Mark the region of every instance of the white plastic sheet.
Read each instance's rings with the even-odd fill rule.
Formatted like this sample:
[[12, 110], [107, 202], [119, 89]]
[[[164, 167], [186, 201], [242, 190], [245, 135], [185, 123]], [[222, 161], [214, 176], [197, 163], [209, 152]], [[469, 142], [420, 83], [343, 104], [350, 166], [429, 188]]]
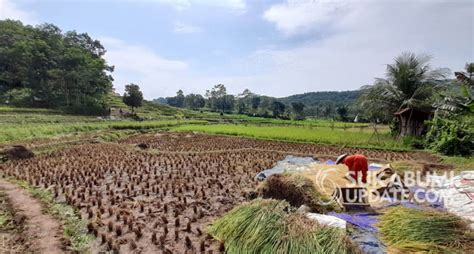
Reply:
[[281, 174], [286, 172], [306, 170], [310, 168], [314, 164], [319, 164], [319, 162], [311, 157], [300, 157], [289, 155], [284, 158], [284, 160], [278, 161], [276, 165], [272, 168], [259, 172], [255, 177], [256, 180], [262, 181], [271, 175], [276, 174]]
[[346, 230], [346, 221], [336, 217], [328, 215], [313, 213], [307, 213], [306, 216], [309, 219], [317, 221], [319, 224], [342, 229]]
[[471, 221], [471, 228], [474, 228], [474, 199], [473, 201], [474, 193], [474, 171], [463, 171], [459, 175], [452, 178], [449, 178], [445, 176], [430, 176], [429, 179], [433, 185], [433, 190], [437, 192], [444, 202], [444, 207], [450, 212]]

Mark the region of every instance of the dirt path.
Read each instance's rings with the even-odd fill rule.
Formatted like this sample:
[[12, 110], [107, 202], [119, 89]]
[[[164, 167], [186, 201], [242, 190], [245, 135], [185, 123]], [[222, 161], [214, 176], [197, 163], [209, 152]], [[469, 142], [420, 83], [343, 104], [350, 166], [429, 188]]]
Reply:
[[29, 246], [29, 252], [40, 253], [64, 253], [64, 250], [60, 247], [64, 246], [61, 241], [61, 224], [50, 215], [44, 213], [40, 201], [34, 198], [26, 191], [20, 187], [3, 179], [0, 179], [0, 188], [6, 195], [15, 213], [23, 218], [24, 218], [24, 228], [23, 233]]

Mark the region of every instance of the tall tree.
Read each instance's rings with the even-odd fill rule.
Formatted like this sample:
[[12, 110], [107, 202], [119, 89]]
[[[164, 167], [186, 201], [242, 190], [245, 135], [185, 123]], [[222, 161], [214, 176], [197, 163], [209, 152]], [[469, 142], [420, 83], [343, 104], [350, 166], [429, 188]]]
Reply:
[[184, 93], [182, 90], [178, 90], [177, 92], [176, 99], [176, 106], [179, 107], [184, 107], [184, 102], [185, 98]]
[[340, 120], [345, 122], [346, 121], [348, 120], [348, 107], [344, 105], [343, 105], [336, 107], [336, 111], [338, 115]]
[[176, 94], [176, 96], [172, 97], [167, 97], [166, 99], [168, 104], [172, 106], [181, 108], [185, 107], [185, 98], [184, 93], [182, 90], [178, 90]]
[[132, 109], [132, 113], [134, 113], [134, 109], [141, 106], [142, 104], [143, 99], [143, 95], [138, 85], [132, 83], [125, 86], [125, 92], [123, 96], [123, 102]]
[[304, 117], [304, 112], [305, 104], [300, 102], [293, 102], [291, 105], [294, 113], [296, 117], [296, 119], [303, 119]]
[[191, 109], [193, 110], [197, 110], [204, 107], [205, 105], [205, 100], [203, 96], [199, 94], [187, 94], [185, 98], [184, 103], [186, 107]]
[[[18, 94], [22, 95], [25, 103], [49, 107], [66, 109], [73, 112], [90, 114], [99, 113], [105, 109], [104, 103], [106, 98], [112, 91], [112, 79], [113, 66], [108, 66], [104, 58], [105, 50], [99, 41], [93, 39], [86, 33], [69, 32], [63, 33], [58, 27], [51, 24], [43, 24], [35, 27], [25, 26], [19, 21], [4, 20], [0, 22], [0, 94]], [[24, 91], [14, 91], [19, 89]]]
[[251, 106], [251, 99], [258, 95], [252, 93], [249, 89], [245, 89], [241, 94], [238, 94], [236, 99], [237, 101], [237, 109], [239, 114], [243, 114], [248, 113], [249, 109]]
[[260, 107], [261, 97], [257, 96], [255, 96], [251, 98], [251, 106], [253, 110], [254, 110], [258, 109], [259, 105]]
[[285, 104], [282, 103], [282, 102], [275, 100], [274, 100], [272, 104], [272, 113], [274, 118], [278, 118], [282, 116], [282, 115], [285, 111]]
[[234, 106], [234, 96], [230, 95], [227, 94], [227, 90], [225, 86], [226, 85], [220, 84], [214, 86], [211, 90], [207, 90], [206, 92], [206, 96], [208, 99], [209, 107], [213, 110], [223, 112], [232, 110]]

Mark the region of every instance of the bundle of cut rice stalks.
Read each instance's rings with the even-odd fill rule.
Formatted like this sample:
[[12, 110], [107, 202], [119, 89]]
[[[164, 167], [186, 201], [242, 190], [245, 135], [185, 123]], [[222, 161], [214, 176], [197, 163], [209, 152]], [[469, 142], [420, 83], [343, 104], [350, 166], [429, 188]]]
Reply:
[[[324, 213], [325, 212], [337, 209], [336, 203], [326, 202], [330, 199], [325, 195], [317, 191], [312, 181], [307, 177], [297, 174], [275, 174], [270, 176], [258, 186], [258, 195], [264, 198], [269, 198], [281, 200], [285, 200], [295, 207], [298, 207], [304, 205], [308, 206], [312, 212]], [[321, 205], [324, 203], [329, 203], [329, 205]]]
[[256, 199], [249, 203], [241, 205], [235, 208], [216, 221], [209, 227], [208, 232], [216, 239], [224, 243], [227, 253], [312, 253], [314, 254], [323, 253], [327, 254], [332, 253], [354, 253], [354, 248], [346, 237], [344, 230], [319, 225], [314, 221], [306, 218], [304, 214], [290, 212], [290, 205], [285, 201], [279, 201], [271, 199]]
[[378, 226], [382, 234], [382, 239], [388, 243], [389, 247], [404, 253], [409, 252], [444, 253], [464, 253], [474, 245], [474, 240], [472, 232], [468, 229], [467, 225], [460, 217], [444, 212], [433, 210], [423, 210], [407, 208], [402, 206], [398, 206], [387, 209], [386, 213], [381, 216]]

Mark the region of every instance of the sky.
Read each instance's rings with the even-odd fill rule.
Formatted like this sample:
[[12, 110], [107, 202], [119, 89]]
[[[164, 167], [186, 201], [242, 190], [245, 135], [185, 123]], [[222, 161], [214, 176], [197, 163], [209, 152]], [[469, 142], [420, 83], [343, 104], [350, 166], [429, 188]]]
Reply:
[[237, 94], [248, 88], [254, 93], [279, 97], [308, 92], [354, 90], [373, 83], [375, 77], [384, 77], [387, 64], [393, 63], [395, 57], [405, 51], [432, 56], [432, 68], [448, 68], [454, 71], [461, 70], [466, 62], [474, 62], [474, 0], [340, 0], [336, 1], [304, 0], [166, 0], [0, 0], [0, 19], [17, 19], [26, 24], [35, 25], [47, 22], [57, 25], [64, 31], [74, 30], [84, 32], [101, 41], [107, 51], [105, 57], [108, 63], [115, 66], [114, 83], [117, 92], [122, 93], [125, 85], [129, 83], [138, 83], [147, 99], [174, 95], [179, 88], [186, 93], [203, 93], [217, 84], [225, 84], [230, 94]]

